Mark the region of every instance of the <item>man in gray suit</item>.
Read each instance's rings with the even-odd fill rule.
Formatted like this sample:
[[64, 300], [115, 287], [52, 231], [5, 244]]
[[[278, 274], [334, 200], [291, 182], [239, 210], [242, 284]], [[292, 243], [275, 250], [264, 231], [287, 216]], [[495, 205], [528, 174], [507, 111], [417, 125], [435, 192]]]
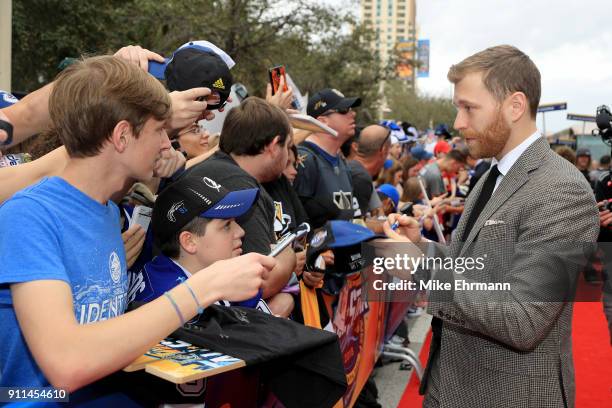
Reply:
[[[466, 201], [465, 210], [456, 231], [456, 240], [443, 250], [453, 261], [468, 257], [484, 259], [484, 267], [460, 271], [433, 270], [431, 279], [454, 283], [448, 291], [430, 291], [428, 312], [433, 315], [432, 328], [434, 333], [427, 369], [421, 384], [421, 393], [426, 393], [424, 407], [573, 407], [575, 390], [571, 338], [572, 303], [564, 301], [571, 297], [584, 254], [583, 244], [595, 242], [598, 232], [598, 212], [591, 188], [582, 175], [568, 162], [553, 152], [536, 129], [536, 115], [541, 89], [539, 71], [529, 57], [516, 48], [504, 45], [490, 48], [473, 55], [450, 68], [448, 78], [454, 85], [454, 103], [458, 109], [454, 127], [464, 135], [471, 157], [493, 158], [491, 168], [479, 181]], [[422, 242], [417, 221], [406, 216], [392, 215], [384, 226], [388, 236], [397, 240]], [[508, 282], [510, 290], [458, 290], [456, 282]], [[400, 222], [400, 228], [394, 232], [388, 225]]]

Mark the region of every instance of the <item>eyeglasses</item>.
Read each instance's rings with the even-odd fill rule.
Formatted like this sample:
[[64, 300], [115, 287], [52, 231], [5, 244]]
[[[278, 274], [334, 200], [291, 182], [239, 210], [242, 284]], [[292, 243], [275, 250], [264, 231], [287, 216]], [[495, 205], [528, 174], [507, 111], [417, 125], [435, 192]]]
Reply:
[[183, 131], [177, 134], [176, 138], [180, 138], [180, 137], [190, 133], [192, 133], [196, 135], [199, 135], [204, 132], [205, 129], [197, 123], [193, 123], [190, 127]]
[[350, 112], [352, 112], [352, 107], [346, 107], [348, 108], [334, 109], [330, 110], [320, 115], [321, 116], [328, 116], [334, 113], [338, 113], [339, 114], [344, 115]]

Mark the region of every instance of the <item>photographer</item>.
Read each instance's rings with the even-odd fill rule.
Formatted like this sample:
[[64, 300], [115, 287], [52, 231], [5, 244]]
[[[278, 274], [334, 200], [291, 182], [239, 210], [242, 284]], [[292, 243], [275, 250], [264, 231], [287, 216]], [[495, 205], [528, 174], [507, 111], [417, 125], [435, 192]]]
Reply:
[[598, 238], [598, 242], [612, 242], [612, 204], [607, 200], [612, 199], [612, 178], [609, 170], [601, 174], [595, 184], [594, 191], [596, 200], [600, 211], [599, 215], [600, 221], [600, 234]]
[[[612, 199], [612, 178], [609, 169], [601, 174], [595, 183], [594, 190], [599, 209], [600, 230], [598, 242], [605, 242], [604, 246], [611, 245], [606, 243], [612, 242], [612, 203], [608, 200]], [[603, 295], [604, 311], [608, 322], [611, 344], [612, 342], [612, 272], [610, 267], [612, 264], [612, 258], [607, 247], [604, 247], [603, 256], [603, 276], [604, 286]]]
[[[607, 242], [612, 242], [612, 205], [609, 200], [612, 198], [612, 179], [609, 168], [604, 170], [595, 181], [594, 188], [595, 197], [599, 206], [600, 233], [598, 238], [598, 242], [605, 242], [604, 246], [611, 245]], [[612, 344], [612, 253], [607, 247], [604, 247], [603, 267], [603, 304], [604, 312], [607, 318], [611, 344]], [[612, 147], [612, 114], [607, 106], [603, 105], [597, 108], [596, 117], [596, 121], [598, 129], [598, 134], [602, 139], [602, 141]], [[607, 163], [608, 168], [609, 167], [609, 160], [604, 156], [601, 161], [601, 164]]]

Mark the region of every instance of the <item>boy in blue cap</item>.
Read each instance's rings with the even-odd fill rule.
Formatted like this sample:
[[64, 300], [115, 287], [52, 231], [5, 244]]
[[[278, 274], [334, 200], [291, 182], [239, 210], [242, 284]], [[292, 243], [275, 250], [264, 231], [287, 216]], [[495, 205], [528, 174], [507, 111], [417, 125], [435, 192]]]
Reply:
[[[154, 241], [162, 253], [146, 264], [141, 270], [130, 277], [130, 300], [148, 302], [155, 299], [204, 268], [208, 267], [217, 261], [239, 256], [242, 252], [242, 238], [245, 232], [234, 220], [249, 211], [259, 194], [259, 190], [255, 188], [230, 192], [211, 178], [187, 175], [170, 185], [160, 193], [154, 205], [151, 222]], [[255, 297], [234, 303], [241, 306], [255, 307], [268, 312], [267, 306], [261, 300], [261, 290]], [[230, 303], [222, 301], [225, 305]]]

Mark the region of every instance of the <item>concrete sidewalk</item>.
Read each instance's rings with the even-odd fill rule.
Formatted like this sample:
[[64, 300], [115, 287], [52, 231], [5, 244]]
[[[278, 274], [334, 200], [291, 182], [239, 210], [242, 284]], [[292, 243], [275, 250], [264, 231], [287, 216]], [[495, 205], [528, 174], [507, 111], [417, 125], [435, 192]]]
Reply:
[[[385, 408], [396, 408], [402, 396], [414, 369], [406, 370], [400, 370], [400, 362], [387, 364], [374, 370], [374, 379], [377, 386], [379, 395], [378, 402]], [[409, 340], [410, 340], [409, 348], [419, 355], [430, 327], [432, 317], [424, 312], [420, 316], [412, 318], [405, 318], [408, 325]]]

